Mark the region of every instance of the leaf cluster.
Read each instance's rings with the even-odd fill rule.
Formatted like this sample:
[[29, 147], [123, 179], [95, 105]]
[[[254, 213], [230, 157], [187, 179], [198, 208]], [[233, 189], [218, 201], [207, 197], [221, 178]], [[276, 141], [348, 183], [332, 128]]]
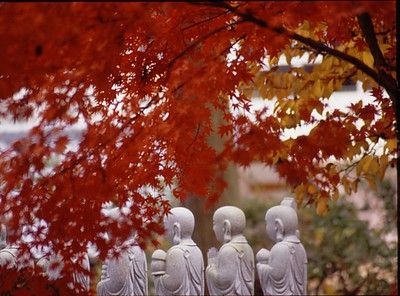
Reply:
[[[182, 201], [190, 194], [203, 197], [210, 203], [217, 201], [226, 186], [222, 173], [230, 163], [248, 167], [254, 160], [276, 168], [293, 188], [299, 202], [316, 204], [318, 214], [326, 213], [329, 199], [337, 199], [340, 185], [348, 192], [356, 190], [359, 179], [366, 179], [372, 187], [376, 184], [375, 176], [383, 177], [386, 168], [396, 162], [395, 101], [396, 89], [394, 67], [396, 63], [394, 1], [365, 1], [356, 6], [349, 2], [274, 2], [146, 3], [0, 3], [0, 42], [2, 49], [0, 72], [0, 121], [12, 120], [18, 122], [36, 119], [28, 134], [0, 150], [0, 218], [11, 228], [10, 241], [19, 243], [22, 251], [35, 257], [31, 250], [48, 248], [64, 257], [67, 269], [80, 265], [72, 260], [92, 243], [98, 247], [102, 260], [114, 245], [120, 244], [135, 231], [142, 247], [163, 233], [162, 218], [171, 209], [166, 190]], [[355, 103], [347, 110], [327, 111], [326, 99], [348, 79], [361, 81], [365, 89], [371, 89], [374, 104]], [[322, 62], [314, 65], [311, 72], [290, 65], [289, 71], [282, 73], [277, 70], [279, 56], [284, 55], [288, 62], [305, 52], [310, 54], [311, 62], [321, 54]], [[266, 100], [277, 99], [274, 108], [255, 111], [251, 103], [255, 90]], [[286, 131], [300, 125], [312, 126], [309, 134], [293, 138], [285, 138]], [[118, 219], [107, 217], [101, 210], [110, 202], [122, 212]], [[217, 135], [223, 139], [223, 147], [215, 148], [209, 138]], [[69, 135], [70, 128], [79, 128], [79, 136], [73, 140]], [[218, 111], [224, 121], [215, 125], [213, 117]], [[384, 140], [383, 153], [378, 153], [376, 147]], [[32, 241], [24, 241], [23, 237], [34, 237]]]

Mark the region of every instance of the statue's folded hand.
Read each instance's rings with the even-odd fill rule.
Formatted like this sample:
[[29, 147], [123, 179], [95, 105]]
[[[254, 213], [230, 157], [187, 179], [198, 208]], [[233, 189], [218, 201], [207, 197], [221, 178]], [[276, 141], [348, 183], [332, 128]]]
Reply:
[[211, 264], [215, 264], [216, 259], [218, 255], [218, 251], [217, 248], [213, 247], [209, 249], [207, 253], [208, 264], [210, 265]]
[[104, 279], [108, 278], [107, 270], [108, 266], [106, 263], [102, 265], [101, 276], [101, 280], [106, 280]]
[[151, 260], [151, 267], [152, 275], [155, 276], [160, 276], [164, 274], [165, 274], [166, 262], [166, 252], [160, 249], [157, 249], [157, 250], [153, 252]]
[[264, 264], [268, 264], [269, 259], [270, 255], [270, 251], [264, 248], [263, 248], [259, 250], [256, 255], [256, 261], [259, 263]]

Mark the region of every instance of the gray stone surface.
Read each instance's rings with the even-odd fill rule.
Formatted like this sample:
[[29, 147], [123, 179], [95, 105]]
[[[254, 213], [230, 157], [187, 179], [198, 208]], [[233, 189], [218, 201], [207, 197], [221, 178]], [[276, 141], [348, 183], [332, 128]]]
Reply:
[[[60, 278], [62, 270], [64, 267], [64, 263], [62, 257], [58, 255], [53, 254], [49, 256], [44, 256], [38, 259], [36, 265], [42, 270], [42, 274], [47, 276], [50, 280], [54, 280]], [[76, 271], [73, 275], [73, 283], [69, 283], [69, 287], [78, 291], [82, 288], [86, 291], [90, 291], [90, 274], [84, 274]], [[84, 253], [82, 262], [80, 266], [86, 270], [86, 271], [90, 272], [90, 264], [88, 255]], [[52, 265], [52, 268], [49, 266]]]
[[0, 224], [0, 265], [1, 267], [10, 268], [17, 268], [17, 255], [18, 249], [14, 247], [9, 246], [7, 240], [7, 230], [5, 225], [4, 224]]
[[127, 250], [122, 252], [118, 258], [108, 258], [103, 265], [101, 279], [97, 286], [97, 295], [101, 296], [122, 295], [143, 296], [148, 295], [147, 264], [145, 253], [136, 242], [134, 237], [125, 243], [127, 247]]
[[216, 210], [213, 217], [213, 227], [217, 240], [223, 244], [219, 250], [212, 248], [208, 251], [208, 265], [206, 271], [207, 286], [211, 295], [254, 295], [254, 253], [243, 234], [245, 228], [246, 222], [245, 216], [242, 210], [236, 207], [230, 206], [225, 206]]
[[276, 243], [270, 250], [262, 249], [256, 254], [257, 266], [257, 270], [264, 295], [306, 295], [307, 281], [307, 257], [306, 252], [299, 239], [298, 220], [296, 209], [295, 199], [285, 198], [280, 205], [270, 208], [265, 215], [267, 236]]
[[162, 250], [157, 250], [152, 254], [151, 269], [157, 295], [204, 295], [204, 263], [202, 253], [192, 238], [195, 222], [192, 212], [186, 208], [182, 207], [177, 207], [172, 209], [170, 214], [165, 217], [164, 224], [166, 231], [166, 237], [173, 245], [166, 253]]

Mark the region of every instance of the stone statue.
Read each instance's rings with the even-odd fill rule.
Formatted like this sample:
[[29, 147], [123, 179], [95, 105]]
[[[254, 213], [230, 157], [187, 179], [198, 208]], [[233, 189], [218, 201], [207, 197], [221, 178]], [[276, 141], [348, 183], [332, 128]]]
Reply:
[[216, 210], [213, 217], [213, 227], [217, 240], [223, 244], [219, 251], [215, 248], [211, 248], [208, 252], [208, 265], [206, 271], [207, 286], [211, 295], [254, 295], [254, 253], [243, 234], [246, 222], [245, 215], [241, 209], [231, 206], [225, 206]]
[[[90, 275], [91, 274], [87, 273], [74, 272], [73, 275], [74, 284], [78, 283], [85, 291], [89, 291], [90, 289]], [[84, 256], [81, 266], [88, 272], [90, 272], [90, 264], [89, 257], [87, 253], [85, 253]]]
[[297, 213], [297, 204], [294, 198], [292, 197], [284, 197], [280, 204], [282, 205], [286, 205], [293, 208]]
[[154, 279], [155, 287], [157, 295], [204, 295], [204, 263], [202, 253], [192, 238], [195, 222], [192, 212], [186, 208], [182, 207], [174, 207], [164, 220], [164, 226], [166, 230], [166, 237], [173, 245], [166, 253], [162, 250], [157, 250], [152, 254], [151, 269]]
[[[53, 254], [49, 256], [43, 256], [37, 260], [36, 265], [41, 268], [42, 274], [47, 276], [51, 280], [57, 279], [61, 277], [61, 272], [64, 266], [62, 257], [58, 255]], [[83, 289], [86, 291], [90, 291], [90, 274], [86, 273], [74, 272], [73, 275], [73, 283], [70, 283], [69, 286], [70, 288]], [[81, 265], [86, 271], [90, 272], [90, 264], [88, 255], [85, 253]], [[48, 267], [53, 263], [57, 263], [53, 269]]]
[[121, 295], [144, 296], [148, 295], [147, 268], [147, 263], [145, 253], [137, 243], [135, 237], [133, 237], [125, 242], [127, 250], [122, 252], [118, 258], [108, 258], [102, 268], [102, 273], [100, 282], [97, 285], [97, 295], [102, 296]]
[[7, 242], [7, 230], [5, 225], [4, 224], [0, 224], [0, 267], [5, 267], [8, 269], [15, 268], [19, 267], [17, 265], [17, 248], [10, 247]]
[[277, 243], [269, 251], [263, 248], [256, 254], [257, 266], [257, 270], [264, 295], [306, 295], [307, 281], [307, 258], [305, 250], [299, 239], [298, 222], [297, 214], [293, 202], [286, 199], [280, 205], [270, 208], [265, 215], [266, 227], [266, 231], [270, 239]]

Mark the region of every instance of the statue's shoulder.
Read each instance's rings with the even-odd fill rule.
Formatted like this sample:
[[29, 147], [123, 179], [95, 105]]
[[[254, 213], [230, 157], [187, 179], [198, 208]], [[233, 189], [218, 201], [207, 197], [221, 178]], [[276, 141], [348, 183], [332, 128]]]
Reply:
[[136, 246], [129, 249], [128, 250], [126, 254], [127, 254], [127, 258], [131, 261], [133, 261], [133, 260], [139, 263], [142, 262], [142, 263], [146, 262], [146, 257], [145, 253], [140, 247]]
[[169, 256], [176, 255], [174, 256], [182, 255], [186, 253], [187, 253], [187, 251], [183, 246], [179, 245], [176, 245], [172, 246], [169, 250], [168, 248], [167, 255], [168, 256]]
[[17, 251], [17, 249], [9, 248], [5, 248], [0, 250], [0, 256], [7, 256], [7, 257], [9, 256], [16, 257], [18, 249]]
[[271, 255], [279, 255], [286, 256], [290, 251], [291, 243], [286, 242], [282, 241], [283, 242], [278, 242], [274, 245], [273, 246], [270, 251], [271, 253]]
[[179, 245], [175, 245], [168, 249], [168, 250], [166, 253], [166, 258], [168, 262], [179, 262], [176, 264], [184, 264], [186, 258], [190, 257], [190, 253], [181, 246]]
[[128, 247], [127, 250], [128, 253], [133, 253], [139, 255], [143, 254], [145, 253], [143, 249], [140, 246], [136, 245], [132, 245]]
[[237, 246], [233, 243], [227, 243], [222, 246], [221, 247], [219, 252], [220, 254], [231, 255], [236, 255], [241, 252], [240, 251], [239, 247]]
[[16, 264], [16, 262], [17, 258], [16, 258], [15, 254], [8, 249], [3, 249], [1, 250], [0, 251], [0, 266], [1, 266], [5, 264]]

